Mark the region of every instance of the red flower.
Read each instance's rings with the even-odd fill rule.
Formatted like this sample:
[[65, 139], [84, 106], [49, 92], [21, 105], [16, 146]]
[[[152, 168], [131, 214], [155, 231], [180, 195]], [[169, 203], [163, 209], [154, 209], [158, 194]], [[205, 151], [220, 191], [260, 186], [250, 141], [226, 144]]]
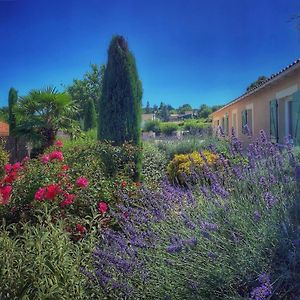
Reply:
[[10, 185], [6, 185], [8, 186], [1, 187], [1, 191], [2, 199], [0, 200], [0, 204], [8, 204], [9, 202], [10, 195], [12, 190], [12, 187]]
[[10, 176], [10, 175], [6, 175], [8, 176], [5, 176], [4, 181], [5, 183], [9, 183], [10, 184], [14, 181], [13, 177]]
[[22, 168], [22, 166], [20, 162], [15, 163], [13, 166], [12, 164], [12, 169], [17, 172], [18, 171]]
[[43, 201], [44, 199], [44, 197], [46, 190], [44, 187], [41, 187], [35, 194], [35, 200], [39, 201]]
[[107, 203], [102, 201], [103, 202], [99, 202], [98, 205], [98, 211], [101, 213], [106, 213], [108, 209], [108, 207]]
[[51, 161], [55, 159], [60, 160], [58, 161], [63, 161], [64, 157], [63, 159], [63, 155], [61, 151], [53, 151], [53, 152], [49, 154], [49, 157]]
[[71, 194], [65, 193], [65, 199], [61, 202], [60, 203], [60, 207], [62, 207], [63, 208], [72, 204], [76, 196], [73, 194]]
[[61, 140], [57, 140], [57, 143], [56, 141], [55, 146], [59, 147], [63, 147], [63, 144]]
[[77, 225], [76, 223], [76, 230], [81, 233], [83, 234], [84, 233], [87, 231], [86, 227], [78, 223]]
[[88, 185], [88, 180], [84, 177], [79, 177], [76, 181], [77, 186], [78, 186], [82, 188], [86, 188]]
[[6, 164], [4, 167], [4, 169], [6, 173], [10, 173], [12, 169], [12, 165], [10, 164]]
[[125, 188], [127, 186], [127, 182], [126, 181], [122, 181], [121, 184], [122, 188]]
[[62, 168], [63, 171], [65, 171], [69, 170], [69, 166], [67, 165], [63, 165]]
[[45, 199], [51, 200], [55, 198], [55, 196], [61, 192], [60, 187], [59, 185], [55, 184], [51, 184], [46, 187], [46, 190], [44, 196]]

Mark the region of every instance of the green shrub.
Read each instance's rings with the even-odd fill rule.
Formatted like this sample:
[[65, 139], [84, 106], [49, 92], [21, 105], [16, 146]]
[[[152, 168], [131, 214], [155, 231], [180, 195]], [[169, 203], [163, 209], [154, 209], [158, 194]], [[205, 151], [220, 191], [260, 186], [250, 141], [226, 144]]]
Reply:
[[143, 129], [145, 132], [149, 132], [151, 131], [156, 133], [156, 134], [160, 133], [160, 122], [157, 120], [148, 120], [150, 121], [146, 121], [144, 125]]
[[[98, 204], [105, 201], [109, 207], [114, 207], [119, 200], [119, 194], [124, 191], [125, 186], [131, 192], [135, 189], [135, 185], [132, 179], [134, 167], [134, 161], [137, 149], [129, 144], [117, 147], [107, 143], [102, 143], [90, 140], [85, 140], [67, 144], [61, 151], [56, 146], [50, 149], [42, 156], [38, 159], [32, 159], [26, 162], [25, 166], [20, 166], [16, 177], [11, 184], [12, 190], [7, 205], [0, 205], [0, 216], [6, 219], [8, 223], [15, 223], [21, 220], [36, 223], [35, 213], [40, 209], [43, 204], [47, 204], [52, 213], [53, 219], [65, 219], [68, 224], [71, 228], [75, 227], [76, 223], [83, 221], [87, 218], [95, 218], [98, 214]], [[76, 182], [81, 178], [87, 182], [87, 186], [82, 187]], [[59, 159], [48, 160], [53, 154], [58, 155]], [[50, 189], [49, 196], [45, 196]], [[41, 193], [41, 199], [38, 198]]]
[[178, 130], [178, 125], [176, 123], [170, 122], [164, 122], [160, 123], [160, 129], [161, 133], [165, 134], [167, 136], [171, 136], [174, 132]]
[[189, 120], [185, 122], [184, 123], [184, 130], [186, 130], [190, 132], [190, 134], [195, 135], [199, 134], [203, 134], [205, 131], [211, 127], [211, 125], [210, 123], [206, 123], [200, 122], [196, 120]]
[[87, 241], [84, 246], [81, 243], [75, 244], [71, 242], [69, 235], [65, 232], [63, 223], [60, 222], [56, 224], [43, 221], [34, 227], [27, 224], [22, 224], [22, 234], [16, 235], [13, 227], [3, 228], [0, 229], [0, 299], [6, 300], [23, 299], [89, 299], [86, 287], [86, 279], [80, 271], [81, 266], [87, 267], [88, 263], [87, 259], [92, 250]]
[[[189, 154], [181, 154], [177, 155], [172, 159], [168, 165], [167, 170], [167, 174], [170, 182], [179, 184], [184, 186], [193, 177], [195, 172], [198, 176], [195, 182], [199, 184], [203, 179], [203, 181], [207, 180], [207, 176], [205, 176], [204, 165], [209, 165], [213, 169], [217, 167], [219, 160], [218, 155], [212, 153], [206, 150], [204, 150], [201, 155], [199, 152], [195, 151]], [[205, 158], [205, 161], [202, 156], [202, 154]]]
[[200, 149], [204, 149], [202, 145], [204, 141], [198, 138], [189, 138], [189, 139], [170, 141], [160, 141], [157, 143], [157, 147], [162, 151], [164, 152], [168, 160], [172, 160], [176, 154], [186, 154], [191, 153], [195, 151], [199, 151]]
[[160, 183], [163, 178], [165, 174], [165, 170], [167, 161], [165, 154], [161, 151], [154, 145], [151, 143], [144, 143], [143, 148], [143, 159], [142, 176], [144, 184], [149, 187], [155, 187]]

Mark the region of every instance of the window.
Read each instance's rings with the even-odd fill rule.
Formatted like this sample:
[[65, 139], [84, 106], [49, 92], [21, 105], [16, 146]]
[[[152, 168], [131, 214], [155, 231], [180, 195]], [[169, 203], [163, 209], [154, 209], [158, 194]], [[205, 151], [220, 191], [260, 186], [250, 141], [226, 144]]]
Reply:
[[[252, 109], [246, 109], [241, 112], [242, 116], [242, 133], [246, 134], [249, 133], [251, 134], [253, 130], [252, 113]], [[249, 132], [247, 132], [246, 125], [247, 125]]]

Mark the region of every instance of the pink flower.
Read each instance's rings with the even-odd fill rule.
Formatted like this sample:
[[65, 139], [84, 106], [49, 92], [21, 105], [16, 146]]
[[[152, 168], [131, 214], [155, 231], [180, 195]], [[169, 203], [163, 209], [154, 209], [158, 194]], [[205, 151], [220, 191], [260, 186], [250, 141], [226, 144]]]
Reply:
[[76, 181], [77, 186], [82, 188], [86, 188], [88, 185], [88, 180], [84, 177], [79, 177]]
[[59, 147], [63, 147], [63, 144], [61, 140], [57, 140], [57, 143], [56, 141], [55, 146]]
[[43, 155], [41, 158], [41, 162], [45, 164], [47, 164], [48, 163], [50, 159], [49, 155]]
[[61, 202], [60, 203], [60, 207], [63, 208], [72, 204], [76, 196], [73, 194], [71, 194], [65, 193], [65, 199]]
[[12, 187], [10, 185], [6, 185], [8, 186], [1, 187], [1, 193], [2, 199], [0, 200], [0, 204], [8, 204], [9, 202], [10, 195], [12, 190]]
[[4, 167], [4, 169], [6, 173], [10, 173], [12, 169], [12, 165], [10, 164], [6, 164]]
[[22, 166], [23, 165], [28, 161], [31, 159], [27, 156], [23, 158], [21, 164], [22, 162]]
[[108, 209], [108, 207], [107, 203], [102, 201], [103, 202], [99, 202], [98, 205], [98, 211], [101, 213], [106, 213]]
[[55, 159], [60, 160], [58, 161], [63, 161], [64, 157], [63, 159], [63, 155], [61, 151], [53, 151], [53, 152], [49, 154], [49, 157], [51, 161]]
[[34, 199], [38, 201], [43, 201], [44, 199], [44, 197], [46, 190], [44, 187], [41, 187], [35, 194]]

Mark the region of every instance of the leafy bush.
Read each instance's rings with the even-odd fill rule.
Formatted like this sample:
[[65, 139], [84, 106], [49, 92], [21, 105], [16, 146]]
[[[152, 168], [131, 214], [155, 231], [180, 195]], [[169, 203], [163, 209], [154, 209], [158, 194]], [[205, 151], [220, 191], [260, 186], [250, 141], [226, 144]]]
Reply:
[[[77, 142], [69, 145], [62, 151], [62, 144], [59, 140], [55, 147], [51, 148], [38, 159], [27, 160], [22, 163], [6, 166], [7, 174], [0, 188], [3, 200], [0, 206], [0, 216], [5, 218], [8, 223], [15, 223], [21, 220], [36, 223], [35, 213], [45, 204], [51, 212], [54, 220], [64, 219], [70, 228], [76, 232], [76, 223], [86, 225], [86, 219], [95, 219], [93, 225], [97, 228], [109, 221], [108, 210], [119, 202], [119, 194], [127, 192], [134, 193], [139, 187], [132, 181], [131, 176], [134, 163], [135, 148], [129, 145], [114, 147], [109, 144], [90, 141], [85, 143]], [[98, 207], [103, 202], [107, 207], [104, 211]]]
[[151, 131], [156, 133], [156, 134], [160, 133], [160, 122], [157, 120], [149, 120], [145, 122], [143, 129], [145, 132], [149, 132]]
[[166, 156], [168, 160], [172, 160], [176, 154], [186, 154], [191, 153], [195, 151], [199, 151], [204, 149], [206, 148], [201, 145], [205, 142], [204, 141], [199, 139], [200, 138], [191, 138], [187, 139], [171, 141], [159, 141], [156, 146], [158, 147], [158, 149], [165, 153]]
[[174, 159], [168, 164], [167, 170], [168, 178], [173, 183], [183, 184], [182, 185], [186, 184], [189, 179], [196, 174], [200, 176], [196, 180], [199, 184], [199, 178], [201, 181], [209, 179], [205, 177], [205, 167], [210, 166], [217, 166], [218, 160], [218, 156], [215, 154], [205, 150], [201, 154], [196, 151], [190, 154], [185, 154], [175, 155]]
[[88, 267], [87, 259], [91, 250], [86, 242], [85, 246], [72, 243], [61, 222], [54, 224], [48, 220], [48, 222], [43, 221], [34, 227], [27, 223], [22, 225], [22, 231], [21, 235], [14, 235], [15, 228], [11, 226], [7, 228], [1, 228], [0, 233], [0, 298], [9, 300], [18, 299], [89, 299], [86, 287], [86, 279], [80, 271], [80, 267]]
[[208, 132], [211, 126], [211, 124], [210, 123], [206, 123], [200, 122], [196, 120], [189, 120], [184, 123], [184, 130], [188, 130], [192, 135], [199, 135], [205, 133], [203, 132]]
[[160, 124], [160, 129], [161, 133], [166, 134], [164, 135], [169, 136], [171, 135], [176, 131], [178, 130], [178, 125], [176, 123], [170, 122], [163, 122], [161, 123]]
[[[254, 299], [263, 289], [267, 290], [269, 298], [274, 288], [277, 295], [288, 297], [289, 289], [277, 290], [278, 282], [288, 275], [284, 264], [279, 272], [272, 268], [272, 259], [287, 224], [293, 223], [289, 213], [298, 197], [294, 168], [289, 164], [294, 160], [290, 150], [280, 148], [267, 141], [263, 133], [258, 141], [249, 147], [246, 157], [247, 165], [241, 164], [232, 166], [223, 161], [226, 174], [226, 180], [212, 165], [206, 164], [205, 172], [211, 181], [209, 185], [196, 185], [192, 190], [175, 187], [165, 184], [157, 191], [142, 190], [142, 197], [134, 199], [125, 198], [116, 216], [122, 229], [118, 231], [107, 230], [93, 255], [95, 269], [89, 278], [96, 280], [109, 296], [116, 299]], [[238, 155], [243, 155], [237, 143], [233, 141], [230, 150]], [[300, 249], [294, 241], [292, 250], [299, 255]], [[287, 237], [292, 241], [300, 236], [299, 227], [296, 236]]]
[[144, 143], [143, 148], [143, 164], [142, 173], [143, 181], [147, 187], [155, 187], [160, 183], [164, 176], [167, 161], [165, 156], [164, 153], [151, 143]]

